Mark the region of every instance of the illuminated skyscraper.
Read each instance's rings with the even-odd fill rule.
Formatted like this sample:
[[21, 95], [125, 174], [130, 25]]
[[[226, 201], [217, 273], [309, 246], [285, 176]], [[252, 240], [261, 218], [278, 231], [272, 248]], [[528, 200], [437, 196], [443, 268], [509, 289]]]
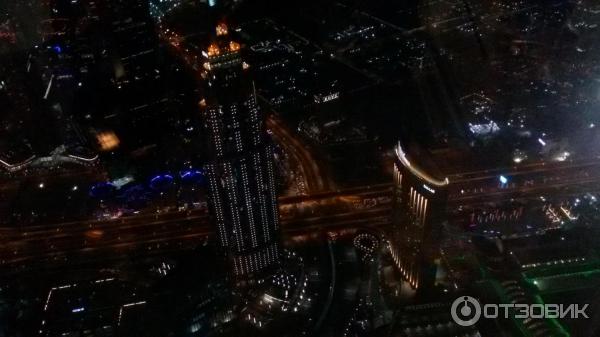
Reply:
[[[394, 168], [393, 230], [391, 244], [392, 256], [398, 268], [402, 275], [414, 289], [430, 289], [434, 284], [437, 267], [436, 261], [439, 255], [439, 244], [444, 222], [446, 221], [447, 190], [449, 182], [447, 178], [441, 179], [431, 175], [431, 169], [427, 172], [408, 159], [402, 147], [398, 143]], [[427, 159], [419, 156], [420, 161], [423, 162]]]
[[266, 133], [264, 121], [258, 107], [254, 85], [248, 74], [248, 65], [243, 62], [240, 52], [240, 45], [231, 39], [225, 24], [219, 24], [216, 30], [216, 36], [203, 54], [205, 58], [202, 73], [205, 85], [203, 98], [200, 102], [207, 134], [210, 160], [206, 167], [210, 196], [210, 206], [217, 229], [220, 245], [226, 254], [232, 270], [236, 276], [247, 277], [275, 268], [280, 262], [279, 223], [273, 157], [273, 148]]

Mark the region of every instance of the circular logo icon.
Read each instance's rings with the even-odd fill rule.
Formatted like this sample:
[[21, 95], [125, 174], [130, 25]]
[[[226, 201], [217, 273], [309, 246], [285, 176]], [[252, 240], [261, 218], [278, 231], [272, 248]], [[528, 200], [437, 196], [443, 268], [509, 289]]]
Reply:
[[481, 307], [479, 302], [475, 298], [468, 296], [461, 296], [455, 300], [452, 304], [451, 309], [451, 314], [454, 321], [458, 324], [465, 327], [474, 325], [480, 318], [481, 314]]

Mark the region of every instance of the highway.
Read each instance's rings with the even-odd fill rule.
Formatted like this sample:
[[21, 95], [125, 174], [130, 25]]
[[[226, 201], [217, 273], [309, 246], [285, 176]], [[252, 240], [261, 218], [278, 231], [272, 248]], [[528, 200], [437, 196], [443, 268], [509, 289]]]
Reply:
[[549, 173], [557, 173], [564, 170], [583, 169], [589, 169], [600, 168], [600, 160], [595, 159], [572, 162], [555, 162], [551, 163], [541, 162], [530, 163], [512, 167], [499, 168], [466, 172], [450, 175], [448, 177], [451, 183], [458, 183], [471, 182], [479, 180], [492, 179], [497, 179], [501, 175], [513, 177], [530, 174]]
[[[94, 237], [86, 237], [59, 234], [50, 237], [24, 243], [1, 247], [0, 254], [5, 257], [2, 261], [2, 267], [7, 267], [14, 271], [37, 269], [52, 264], [60, 265], [71, 261], [78, 262], [87, 262], [98, 259], [103, 260], [126, 259], [130, 257], [150, 256], [156, 254], [164, 255], [172, 251], [191, 250], [201, 244], [208, 236], [212, 234], [212, 230], [208, 222], [195, 223], [191, 222], [147, 225], [142, 233], [136, 233], [135, 229], [128, 228], [125, 234], [120, 234], [121, 230], [117, 229], [109, 232], [99, 233]], [[321, 231], [329, 231], [346, 230], [353, 228], [389, 225], [389, 210], [387, 206], [360, 212], [351, 212], [329, 216], [301, 220], [283, 222], [282, 227], [285, 235], [295, 235], [310, 234]], [[10, 249], [16, 249], [11, 254]]]
[[294, 162], [299, 168], [305, 180], [306, 192], [313, 193], [318, 191], [329, 190], [333, 188], [333, 180], [321, 166], [317, 162], [311, 153], [306, 149], [306, 145], [292, 132], [288, 128], [276, 115], [270, 115], [267, 119], [267, 126], [272, 133], [273, 139], [289, 154], [295, 159]]
[[[62, 264], [145, 256], [149, 256], [194, 248], [201, 244], [213, 232], [209, 216], [202, 211], [133, 216], [109, 221], [83, 222], [31, 227], [25, 231], [4, 229], [0, 233], [0, 269], [15, 272]], [[293, 206], [305, 209], [292, 215], [289, 211], [282, 211], [281, 230], [287, 235], [297, 235], [310, 234], [321, 231], [332, 231], [357, 227], [383, 225], [389, 223], [390, 208], [389, 201], [370, 207], [357, 207], [347, 200], [358, 202], [362, 200], [389, 195], [391, 190], [385, 185], [378, 188], [352, 189], [353, 193], [338, 192], [333, 194], [318, 195], [311, 199], [293, 203], [282, 202], [281, 208]], [[329, 214], [321, 214], [310, 207], [327, 207], [329, 204], [334, 210]]]
[[[511, 171], [505, 171], [506, 176], [518, 182], [516, 186], [499, 187], [498, 174], [499, 170], [479, 171], [479, 175], [471, 173], [462, 176], [461, 180], [450, 180], [451, 184], [458, 186], [449, 197], [449, 204], [468, 204], [476, 202], [492, 202], [517, 197], [539, 196], [555, 194], [559, 189], [574, 188], [579, 188], [584, 192], [588, 192], [593, 189], [597, 190], [600, 182], [600, 162], [595, 161], [558, 164], [535, 164]], [[464, 186], [473, 186], [474, 182], [478, 188], [468, 193], [457, 192]]]
[[[212, 233], [210, 218], [204, 209], [153, 214], [140, 214], [112, 220], [72, 222], [53, 225], [6, 229], [0, 229], [0, 266], [16, 271], [25, 268], [33, 268], [53, 263], [60, 264], [66, 262], [126, 258], [130, 256], [148, 256], [197, 247]], [[333, 231], [356, 227], [384, 225], [388, 223], [391, 210], [391, 183], [336, 191], [323, 191], [311, 195], [280, 198], [281, 222], [282, 231], [287, 235], [304, 235], [322, 231]], [[537, 185], [492, 190], [451, 198], [449, 205], [471, 205], [526, 196], [538, 197], [547, 193], [552, 193], [559, 189], [574, 188], [586, 191], [595, 186], [600, 187], [600, 173], [589, 176], [575, 174], [571, 178], [563, 172], [564, 178]], [[535, 174], [537, 179], [554, 172], [531, 167], [525, 171]], [[366, 199], [383, 201], [367, 207], [362, 204]], [[570, 169], [579, 170], [582, 165], [573, 165]], [[480, 181], [477, 175], [472, 175], [473, 181]]]

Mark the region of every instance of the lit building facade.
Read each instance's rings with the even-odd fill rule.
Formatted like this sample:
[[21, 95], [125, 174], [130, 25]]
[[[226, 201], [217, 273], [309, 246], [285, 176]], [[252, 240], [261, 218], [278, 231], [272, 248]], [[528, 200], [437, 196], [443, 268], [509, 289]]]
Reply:
[[204, 97], [199, 103], [202, 110], [208, 141], [210, 160], [206, 167], [210, 196], [210, 206], [213, 218], [216, 223], [219, 242], [227, 257], [234, 275], [242, 278], [256, 276], [268, 270], [272, 270], [280, 264], [279, 220], [272, 146], [266, 132], [264, 120], [260, 112], [253, 83], [249, 76], [248, 66], [242, 60], [239, 44], [230, 39], [226, 25], [218, 25], [215, 39], [203, 54], [205, 58], [202, 74], [205, 85]]
[[403, 278], [415, 289], [428, 289], [434, 285], [439, 251], [439, 243], [443, 225], [446, 220], [447, 189], [449, 182], [447, 178], [443, 179], [434, 178], [410, 161], [399, 143], [395, 150], [394, 176], [393, 223], [390, 244], [391, 254]]

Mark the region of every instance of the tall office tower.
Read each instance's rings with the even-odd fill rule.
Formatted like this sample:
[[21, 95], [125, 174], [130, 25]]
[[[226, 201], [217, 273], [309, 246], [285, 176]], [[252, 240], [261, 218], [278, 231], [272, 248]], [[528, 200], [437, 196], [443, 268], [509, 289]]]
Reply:
[[243, 62], [240, 52], [240, 45], [231, 39], [226, 25], [219, 24], [212, 42], [203, 54], [205, 58], [202, 74], [204, 81], [204, 97], [200, 102], [207, 134], [210, 160], [206, 167], [206, 172], [209, 184], [209, 203], [216, 226], [220, 244], [228, 258], [233, 274], [241, 278], [259, 278], [265, 271], [274, 269], [280, 262], [279, 223], [273, 156], [273, 148], [268, 139], [265, 128], [265, 124], [258, 107], [254, 85], [249, 76], [248, 65]]
[[[447, 190], [449, 182], [447, 178], [441, 179], [430, 175], [434, 165], [426, 165], [426, 156], [418, 156], [420, 160], [420, 166], [416, 166], [416, 161], [409, 160], [399, 143], [396, 149], [396, 158], [394, 166], [394, 190], [391, 243], [392, 256], [401, 274], [412, 288], [422, 291], [433, 287], [435, 280], [441, 233], [446, 217]], [[427, 172], [421, 167], [428, 167]]]

